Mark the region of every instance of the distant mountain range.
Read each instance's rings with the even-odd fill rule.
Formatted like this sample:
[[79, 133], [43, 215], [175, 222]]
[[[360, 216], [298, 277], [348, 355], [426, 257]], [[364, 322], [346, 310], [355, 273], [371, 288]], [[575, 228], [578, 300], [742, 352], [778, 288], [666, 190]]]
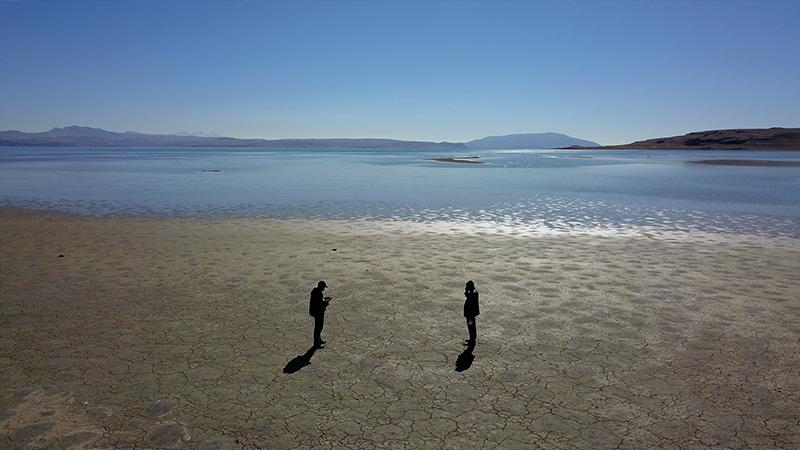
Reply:
[[629, 144], [608, 146], [588, 146], [580, 145], [563, 147], [575, 149], [662, 149], [685, 150], [800, 150], [800, 128], [770, 128], [768, 129], [740, 129], [714, 130], [694, 132], [679, 136], [659, 138], [637, 141]]
[[574, 146], [600, 146], [595, 142], [572, 137], [564, 134], [549, 132], [547, 133], [538, 133], [516, 134], [497, 136], [491, 136], [467, 142], [466, 146], [470, 148], [481, 149], [544, 149]]
[[212, 137], [180, 134], [171, 135], [148, 134], [133, 132], [112, 132], [96, 128], [76, 126], [70, 126], [62, 128], [54, 128], [48, 131], [31, 133], [16, 131], [0, 131], [0, 146], [55, 146], [88, 147], [96, 146], [105, 147], [236, 147], [281, 148], [376, 148], [399, 149], [456, 149], [467, 148], [463, 143], [410, 141], [387, 139], [353, 139], [345, 138], [323, 139], [277, 139], [273, 140], [257, 139], [241, 139], [229, 137]]
[[166, 135], [131, 132], [112, 132], [96, 128], [77, 126], [61, 127], [42, 132], [0, 131], [0, 146], [55, 146], [88, 147], [96, 146], [109, 147], [241, 147], [284, 148], [318, 148], [322, 147], [353, 148], [422, 149], [464, 149], [468, 148], [483, 149], [553, 148], [574, 145], [599, 145], [594, 142], [575, 138], [559, 133], [519, 134], [503, 136], [493, 136], [465, 143], [412, 141], [368, 138], [362, 139], [339, 138], [329, 139], [244, 139], [208, 135], [200, 132]]
[[131, 132], [111, 132], [102, 129], [78, 126], [69, 126], [42, 132], [0, 131], [0, 146], [57, 146], [80, 147], [241, 147], [264, 148], [326, 148], [425, 149], [438, 150], [459, 149], [621, 149], [754, 150], [800, 150], [800, 128], [738, 129], [701, 131], [678, 136], [650, 139], [622, 145], [602, 146], [595, 142], [572, 137], [561, 133], [535, 133], [492, 136], [463, 143], [453, 142], [434, 142], [368, 138], [294, 139], [244, 139], [207, 135], [200, 132], [166, 135]]

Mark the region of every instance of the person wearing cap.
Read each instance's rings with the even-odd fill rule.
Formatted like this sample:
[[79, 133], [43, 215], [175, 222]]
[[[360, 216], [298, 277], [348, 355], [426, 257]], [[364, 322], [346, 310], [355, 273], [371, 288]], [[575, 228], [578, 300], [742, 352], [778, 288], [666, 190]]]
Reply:
[[325, 341], [321, 339], [321, 334], [324, 324], [324, 317], [325, 311], [328, 306], [331, 299], [330, 297], [323, 297], [323, 292], [328, 285], [323, 281], [319, 281], [316, 287], [310, 292], [309, 315], [313, 317], [315, 321], [313, 341], [314, 347], [320, 348], [324, 347]]
[[466, 284], [464, 293], [465, 297], [465, 301], [463, 311], [464, 316], [466, 320], [469, 333], [469, 338], [466, 342], [467, 345], [474, 345], [476, 341], [476, 317], [480, 314], [479, 305], [479, 293], [475, 287], [474, 282], [470, 280]]

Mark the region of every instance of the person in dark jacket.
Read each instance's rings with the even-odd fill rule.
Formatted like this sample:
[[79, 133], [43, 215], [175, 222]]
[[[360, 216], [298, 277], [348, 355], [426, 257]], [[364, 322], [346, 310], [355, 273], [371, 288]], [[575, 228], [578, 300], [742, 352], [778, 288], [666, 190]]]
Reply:
[[476, 340], [476, 317], [480, 314], [479, 305], [479, 293], [475, 287], [474, 282], [470, 280], [466, 284], [464, 293], [465, 297], [465, 300], [463, 312], [466, 319], [469, 335], [469, 339], [467, 340], [467, 344], [475, 345]]
[[325, 311], [329, 304], [331, 297], [323, 297], [323, 292], [327, 286], [324, 281], [319, 281], [318, 286], [311, 290], [309, 308], [309, 315], [314, 317], [315, 321], [313, 342], [313, 346], [317, 348], [324, 348], [325, 341], [321, 339], [321, 334], [324, 324], [324, 317]]

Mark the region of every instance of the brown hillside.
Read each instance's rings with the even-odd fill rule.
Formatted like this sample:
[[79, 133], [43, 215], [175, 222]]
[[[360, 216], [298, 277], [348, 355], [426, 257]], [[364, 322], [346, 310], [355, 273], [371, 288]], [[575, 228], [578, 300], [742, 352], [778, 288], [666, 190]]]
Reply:
[[667, 149], [690, 150], [800, 150], [800, 128], [770, 128], [768, 129], [744, 129], [712, 130], [688, 133], [687, 135], [651, 139], [620, 145], [593, 147], [568, 147], [574, 148], [627, 149]]

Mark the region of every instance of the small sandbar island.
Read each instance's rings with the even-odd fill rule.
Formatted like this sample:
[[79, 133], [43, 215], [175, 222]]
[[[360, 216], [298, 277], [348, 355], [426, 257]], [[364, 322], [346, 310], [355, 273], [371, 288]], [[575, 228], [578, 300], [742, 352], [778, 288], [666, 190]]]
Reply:
[[440, 162], [452, 163], [471, 164], [480, 164], [484, 162], [478, 160], [481, 156], [461, 156], [459, 157], [442, 157], [430, 158], [429, 160]]

